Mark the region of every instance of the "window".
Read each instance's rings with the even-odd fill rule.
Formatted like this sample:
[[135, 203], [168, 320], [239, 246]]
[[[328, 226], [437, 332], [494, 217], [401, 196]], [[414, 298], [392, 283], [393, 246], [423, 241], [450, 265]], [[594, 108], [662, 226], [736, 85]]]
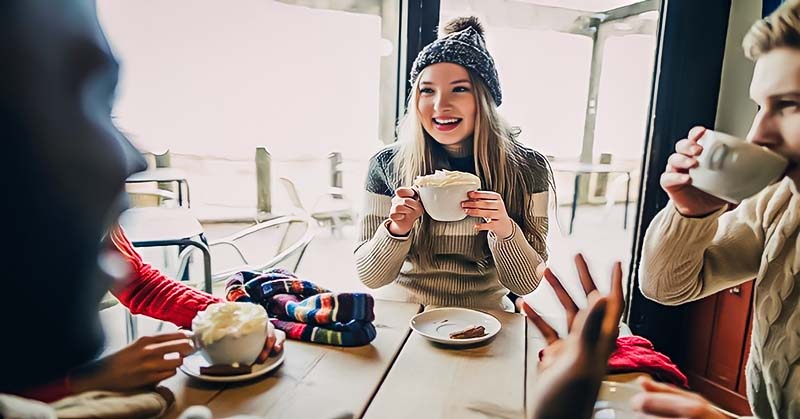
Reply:
[[[640, 168], [644, 151], [656, 45], [657, 1], [647, 0], [441, 0], [440, 24], [456, 16], [475, 15], [485, 24], [487, 45], [495, 59], [504, 96], [500, 112], [512, 124], [522, 128], [521, 142], [549, 156], [554, 168], [559, 207], [551, 213], [549, 244], [551, 268], [567, 277], [574, 272], [573, 255], [580, 250], [601, 265], [620, 260], [627, 266], [630, 256]], [[560, 312], [557, 301], [547, 294], [537, 291], [533, 297], [538, 307], [553, 314]], [[583, 174], [587, 167], [598, 170], [602, 162], [629, 169], [631, 181], [621, 173]], [[600, 280], [609, 280], [603, 265], [594, 267]], [[629, 192], [626, 211], [626, 188]]]
[[[200, 217], [213, 213], [246, 212], [249, 217], [256, 204], [254, 155], [256, 147], [266, 147], [273, 157], [272, 177], [287, 176], [295, 181], [307, 206], [330, 185], [328, 153], [340, 152], [344, 160], [344, 186], [354, 195], [360, 194], [367, 160], [380, 146], [392, 141], [396, 107], [399, 18], [399, 2], [384, 2], [375, 0], [315, 2], [320, 8], [300, 6], [291, 1], [245, 0], [232, 4], [211, 0], [141, 1], [98, 0], [98, 14], [122, 66], [118, 100], [114, 112], [118, 124], [140, 149], [156, 152], [170, 149], [173, 166], [186, 169], [191, 179], [193, 206]], [[287, 210], [278, 182], [273, 182], [275, 212]]]

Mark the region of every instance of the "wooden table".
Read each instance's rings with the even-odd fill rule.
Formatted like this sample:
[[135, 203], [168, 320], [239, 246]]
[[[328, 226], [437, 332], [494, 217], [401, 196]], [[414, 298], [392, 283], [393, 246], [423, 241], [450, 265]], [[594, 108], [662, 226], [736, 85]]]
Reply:
[[266, 378], [234, 385], [208, 385], [187, 377], [182, 373], [165, 383], [175, 393], [177, 409], [171, 409], [171, 417], [177, 417], [180, 411], [193, 404], [207, 404], [217, 419], [241, 414], [246, 414], [272, 418], [310, 418], [361, 417], [410, 333], [409, 324], [411, 318], [421, 311], [421, 305], [377, 300], [375, 305], [377, 337], [370, 345], [353, 348], [345, 348], [287, 340], [284, 364]]
[[523, 416], [525, 395], [526, 333], [525, 317], [517, 314], [504, 312], [490, 312], [503, 324], [500, 333], [486, 344], [467, 349], [457, 349], [431, 343], [417, 333], [412, 334], [369, 407], [364, 418], [388, 419], [393, 418], [480, 418], [493, 417], [514, 418]]
[[538, 351], [544, 346], [544, 340], [521, 314], [490, 311], [502, 324], [502, 331], [487, 343], [469, 348], [455, 349], [431, 343], [409, 329], [409, 320], [420, 311], [420, 305], [378, 300], [376, 306], [377, 338], [369, 345], [357, 348], [343, 348], [290, 341], [286, 344], [286, 359], [280, 368], [263, 379], [234, 385], [215, 386], [191, 380], [181, 373], [166, 382], [176, 395], [177, 409], [171, 410], [171, 417], [177, 417], [180, 411], [193, 404], [207, 404], [217, 418], [248, 414], [266, 418], [415, 418], [526, 418], [526, 392], [534, 381]]

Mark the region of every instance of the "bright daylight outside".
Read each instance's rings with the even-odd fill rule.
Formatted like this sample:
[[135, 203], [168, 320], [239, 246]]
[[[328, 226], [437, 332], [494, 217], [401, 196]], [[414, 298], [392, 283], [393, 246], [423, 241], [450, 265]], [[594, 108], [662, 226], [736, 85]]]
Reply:
[[[356, 276], [353, 248], [356, 240], [356, 224], [365, 196], [364, 184], [369, 157], [394, 140], [394, 126], [407, 82], [401, 38], [401, 2], [390, 0], [337, 1], [267, 0], [216, 1], [97, 0], [98, 15], [122, 67], [114, 115], [118, 125], [147, 157], [151, 168], [166, 167], [180, 170], [192, 192], [186, 198], [210, 241], [287, 214], [312, 215], [319, 223], [297, 266], [298, 274], [334, 290], [365, 289]], [[592, 269], [603, 273], [614, 259], [629, 263], [655, 57], [658, 2], [625, 0], [441, 0], [440, 22], [462, 15], [477, 15], [486, 27], [488, 47], [495, 59], [505, 98], [499, 112], [521, 131], [520, 141], [547, 156], [554, 171], [557, 193], [550, 196], [548, 248], [552, 270], [572, 276], [574, 252], [582, 251], [605, 264]], [[202, 284], [203, 259], [198, 251], [180, 261], [178, 253], [144, 248], [144, 253], [169, 273]], [[177, 192], [172, 184], [128, 183], [134, 207], [177, 205], [167, 195]], [[303, 234], [290, 235], [275, 228], [270, 239], [251, 240], [244, 252], [258, 261], [270, 260]], [[235, 252], [221, 256], [212, 254], [212, 273], [237, 264]], [[545, 283], [531, 296], [558, 310]]]

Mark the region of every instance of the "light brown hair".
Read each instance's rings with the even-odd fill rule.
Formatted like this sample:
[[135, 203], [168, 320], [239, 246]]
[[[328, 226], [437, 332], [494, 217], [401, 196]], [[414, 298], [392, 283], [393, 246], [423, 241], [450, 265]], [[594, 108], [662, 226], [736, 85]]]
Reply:
[[788, 0], [768, 16], [754, 23], [744, 38], [742, 45], [747, 58], [754, 60], [776, 48], [787, 47], [800, 49], [800, 0]]

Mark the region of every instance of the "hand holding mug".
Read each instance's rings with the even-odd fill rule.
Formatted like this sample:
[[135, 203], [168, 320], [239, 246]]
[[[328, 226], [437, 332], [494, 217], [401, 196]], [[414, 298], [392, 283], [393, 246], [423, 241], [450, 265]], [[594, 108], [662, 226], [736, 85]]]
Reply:
[[189, 336], [183, 332], [176, 332], [152, 336], [145, 336], [117, 352], [78, 369], [70, 375], [71, 388], [75, 393], [92, 390], [128, 391], [155, 385], [161, 381], [175, 375], [184, 358], [194, 352], [195, 348]]
[[683, 390], [671, 385], [656, 382], [649, 378], [644, 378], [639, 381], [644, 392], [636, 395], [631, 402], [635, 411], [643, 414], [650, 418], [672, 418], [707, 419], [727, 419], [731, 417], [722, 412], [700, 395]]
[[704, 150], [698, 141], [706, 131], [706, 128], [697, 126], [690, 130], [688, 137], [677, 142], [675, 148], [676, 152], [669, 157], [665, 173], [660, 177], [660, 183], [662, 187], [669, 196], [676, 208], [682, 215], [690, 217], [697, 217], [706, 215], [716, 211], [726, 205], [726, 201], [715, 197], [692, 186], [692, 180], [688, 170], [698, 167], [698, 158]]
[[493, 231], [498, 238], [504, 239], [511, 236], [514, 228], [512, 219], [508, 215], [502, 196], [496, 192], [486, 191], [474, 191], [467, 194], [469, 199], [462, 202], [462, 207], [467, 215], [475, 217], [483, 218], [486, 222], [476, 224], [475, 228], [480, 231]]
[[424, 209], [415, 190], [408, 187], [400, 187], [395, 191], [395, 195], [392, 199], [392, 203], [389, 216], [390, 222], [387, 228], [391, 234], [399, 236], [404, 236], [409, 234], [416, 220], [422, 216]]
[[283, 349], [286, 338], [285, 331], [275, 329], [271, 322], [268, 322], [268, 327], [267, 338], [261, 352], [255, 362], [262, 365], [270, 356], [279, 354]]

